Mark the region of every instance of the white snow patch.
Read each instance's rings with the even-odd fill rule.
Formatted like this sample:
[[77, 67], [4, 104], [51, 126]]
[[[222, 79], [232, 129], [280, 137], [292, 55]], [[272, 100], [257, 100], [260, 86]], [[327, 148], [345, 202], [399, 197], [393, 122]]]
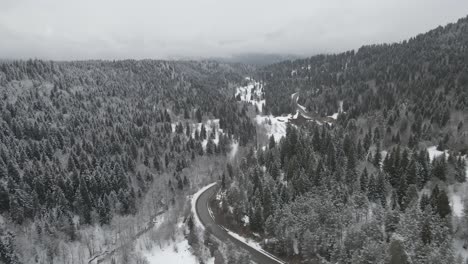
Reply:
[[244, 215], [241, 220], [242, 220], [242, 221], [245, 227], [246, 226], [250, 224], [250, 220], [249, 216], [245, 215]]
[[258, 125], [262, 125], [266, 129], [268, 138], [269, 137], [273, 134], [273, 136], [277, 142], [283, 137], [286, 135], [286, 130], [287, 124], [292, 116], [293, 115], [275, 117], [271, 115], [267, 116], [257, 115], [256, 117], [256, 121]]
[[460, 256], [464, 259], [462, 260], [465, 261], [468, 259], [468, 249], [466, 249], [462, 246], [464, 246], [464, 241], [461, 240], [457, 238], [456, 238], [454, 239], [453, 240], [453, 245], [455, 249], [455, 257]]
[[293, 116], [292, 117], [293, 119], [297, 119], [299, 115], [299, 111], [296, 111], [296, 114]]
[[[462, 217], [464, 214], [464, 207], [465, 207], [464, 203], [466, 200], [466, 194], [468, 190], [468, 182], [461, 183], [463, 184], [458, 183], [448, 186], [448, 192], [450, 204], [451, 205], [454, 216], [458, 217]], [[468, 163], [466, 163], [465, 166], [466, 172], [467, 178], [468, 176]], [[468, 162], [468, 159], [467, 161], [465, 157], [465, 162]]]
[[297, 106], [302, 110], [305, 112], [307, 112], [306, 109], [307, 108], [303, 106], [298, 103], [297, 102]]
[[433, 159], [438, 157], [445, 153], [447, 158], [448, 152], [446, 151], [441, 151], [437, 150], [437, 146], [432, 146], [428, 148], [427, 149], [427, 150], [429, 154], [430, 161], [434, 160]]
[[277, 258], [271, 254], [262, 249], [262, 248], [259, 243], [247, 238], [245, 238], [225, 228], [224, 228], [229, 235], [238, 240], [249, 246], [254, 249], [260, 252], [274, 260], [279, 263], [285, 263]]
[[231, 145], [231, 149], [228, 155], [229, 159], [232, 160], [234, 159], [238, 151], [239, 146], [239, 142], [238, 141], [234, 141]]
[[[182, 218], [180, 218], [175, 225], [176, 227], [174, 239], [171, 239], [167, 241], [152, 241], [151, 235], [145, 234], [137, 239], [135, 243], [135, 249], [151, 264], [167, 263], [194, 264], [198, 264], [199, 262], [198, 258], [193, 253], [187, 241], [184, 236], [185, 225]], [[160, 229], [163, 221], [166, 216], [167, 215], [163, 214], [153, 220], [155, 223], [154, 230]], [[214, 263], [214, 258], [205, 259], [207, 263]]]
[[338, 112], [337, 112], [330, 116], [327, 117], [329, 117], [336, 120], [338, 118], [339, 114], [343, 113], [343, 101], [340, 101], [338, 102], [339, 104]]
[[204, 230], [204, 226], [203, 225], [198, 217], [198, 215], [196, 212], [196, 202], [201, 194], [208, 189], [216, 184], [216, 182], [214, 182], [204, 187], [194, 194], [191, 199], [191, 209], [195, 222], [196, 226]]
[[225, 229], [229, 235], [240, 241], [257, 250], [258, 251], [263, 251], [259, 243], [247, 238], [241, 236], [236, 233], [233, 232], [227, 229]]
[[450, 197], [450, 204], [452, 208], [454, 215], [461, 217], [463, 216], [463, 210], [464, 206], [461, 199], [460, 195], [453, 193]]
[[293, 248], [294, 254], [297, 254], [295, 255], [299, 254], [298, 241], [297, 239], [293, 239]]
[[[202, 123], [196, 123], [191, 125], [191, 133], [192, 137], [195, 137], [195, 132], [198, 131], [199, 135], [203, 124], [205, 127], [207, 138], [207, 139], [203, 140], [202, 142], [202, 146], [205, 151], [206, 151], [206, 146], [210, 138], [213, 131], [214, 131], [215, 135], [215, 139], [212, 139], [215, 144], [218, 145], [220, 135], [224, 135], [224, 133], [223, 129], [221, 129], [219, 124], [220, 120], [218, 119], [210, 119]], [[175, 131], [174, 127], [172, 131]], [[184, 132], [185, 130], [185, 125], [184, 127]]]
[[196, 258], [191, 252], [187, 240], [183, 240], [179, 241], [174, 244], [169, 244], [160, 248], [158, 247], [154, 247], [148, 252], [144, 252], [143, 255], [148, 261], [151, 264], [169, 263], [186, 264], [197, 264], [198, 260]]
[[236, 90], [235, 97], [240, 96], [240, 100], [246, 102], [250, 103], [256, 106], [259, 110], [261, 113], [263, 111], [263, 107], [265, 104], [265, 100], [263, 97], [263, 84], [259, 82], [253, 80], [249, 78], [250, 82], [247, 86], [242, 87], [238, 87]]
[[[296, 98], [296, 103], [299, 108], [305, 112], [307, 112], [306, 109], [307, 108], [303, 106], [298, 103], [299, 97], [298, 95]], [[298, 93], [294, 93], [292, 96], [292, 97], [296, 94]]]
[[334, 113], [333, 115], [329, 116], [327, 117], [329, 117], [336, 120], [338, 117], [339, 113]]

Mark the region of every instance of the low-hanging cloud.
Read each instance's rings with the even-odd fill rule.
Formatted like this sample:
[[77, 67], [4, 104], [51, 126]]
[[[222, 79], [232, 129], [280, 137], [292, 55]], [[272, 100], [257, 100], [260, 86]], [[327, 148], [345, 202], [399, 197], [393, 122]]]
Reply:
[[344, 51], [366, 44], [400, 41], [433, 28], [456, 20], [468, 14], [468, 1], [452, 0], [358, 0], [354, 1], [348, 0], [238, 0], [234, 1], [214, 0], [138, 0], [134, 1], [120, 0], [86, 0], [76, 1], [54, 0], [0, 0], [0, 58], [17, 59], [36, 58], [60, 60], [93, 59], [191, 58], [227, 56], [240, 53], [280, 53], [306, 55]]

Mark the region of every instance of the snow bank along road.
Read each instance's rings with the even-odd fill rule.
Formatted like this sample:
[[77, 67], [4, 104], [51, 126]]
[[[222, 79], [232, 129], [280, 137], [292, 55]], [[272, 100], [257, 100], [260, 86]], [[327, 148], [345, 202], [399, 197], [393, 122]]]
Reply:
[[209, 206], [209, 202], [216, 192], [218, 188], [217, 184], [215, 184], [205, 190], [198, 198], [195, 202], [196, 206], [196, 213], [202, 225], [210, 231], [212, 235], [213, 235], [221, 241], [225, 242], [229, 241], [239, 248], [246, 250], [250, 254], [251, 260], [258, 264], [282, 264], [286, 262], [284, 262], [269, 254], [269, 253], [260, 251], [239, 240], [228, 234], [228, 232], [222, 227], [217, 224], [210, 213]]

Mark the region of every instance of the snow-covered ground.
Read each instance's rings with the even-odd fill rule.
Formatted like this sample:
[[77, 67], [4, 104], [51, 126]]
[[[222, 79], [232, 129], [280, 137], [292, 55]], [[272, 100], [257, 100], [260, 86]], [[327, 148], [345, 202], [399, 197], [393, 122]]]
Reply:
[[[448, 187], [448, 191], [450, 202], [450, 204], [452, 208], [453, 214], [458, 217], [462, 217], [464, 214], [464, 203], [467, 199], [466, 195], [468, 191], [468, 182], [464, 182], [465, 183], [459, 184], [459, 183]], [[465, 169], [467, 180], [468, 181], [468, 161], [466, 157], [465, 159], [466, 165]]]
[[343, 101], [339, 101], [339, 107], [338, 112], [337, 112], [330, 116], [327, 117], [329, 117], [336, 120], [338, 118], [339, 114], [343, 113]]
[[224, 228], [229, 235], [242, 242], [259, 251], [263, 251], [259, 243], [247, 238], [241, 236], [236, 233], [233, 232], [225, 228]]
[[289, 121], [289, 119], [293, 117], [292, 115], [282, 116], [276, 117], [272, 115], [267, 116], [261, 115], [257, 115], [256, 117], [256, 121], [258, 125], [262, 125], [266, 130], [269, 138], [272, 134], [273, 136], [277, 142], [283, 137], [286, 135], [286, 130], [287, 124]]
[[253, 248], [269, 257], [279, 263], [285, 263], [277, 258], [271, 254], [262, 249], [262, 248], [259, 243], [247, 238], [241, 236], [225, 228], [224, 228], [229, 235]]
[[[199, 260], [192, 254], [192, 250], [183, 234], [185, 226], [180, 220], [177, 224], [177, 228], [174, 240], [164, 241], [157, 243], [148, 243], [147, 238], [143, 237], [138, 239], [135, 246], [136, 250], [140, 252], [143, 257], [151, 264], [169, 263], [184, 264], [198, 264]], [[214, 258], [209, 258], [206, 263], [214, 264]]]
[[437, 150], [437, 146], [432, 146], [428, 148], [427, 147], [428, 154], [429, 152], [429, 157], [431, 161], [435, 158], [439, 157], [440, 156], [445, 153], [447, 158], [448, 154], [447, 150], [446, 152]]
[[334, 113], [333, 115], [329, 116], [327, 117], [329, 117], [336, 120], [338, 117], [339, 113]]
[[[156, 232], [155, 234], [147, 233], [137, 239], [135, 243], [135, 250], [151, 264], [169, 263], [184, 264], [196, 264], [200, 263], [196, 256], [192, 254], [192, 250], [184, 234], [187, 232], [185, 225], [183, 222], [183, 218], [179, 218], [177, 221], [172, 239], [162, 239], [159, 241], [153, 241], [154, 237], [159, 237], [161, 234], [157, 232], [165, 232], [165, 226], [162, 224], [167, 224], [166, 213], [159, 216], [155, 220], [155, 225], [152, 230]], [[214, 264], [214, 258], [209, 258], [205, 257], [206, 261], [203, 263]], [[208, 186], [204, 188], [210, 187]]]
[[[307, 112], [306, 107], [303, 106], [298, 103], [299, 97], [298, 95], [296, 98], [296, 103], [299, 108], [304, 112]], [[291, 96], [291, 98], [295, 98], [293, 97], [296, 96], [297, 92], [295, 94], [294, 92]]]
[[234, 141], [231, 145], [231, 149], [228, 155], [229, 159], [232, 160], [234, 159], [238, 151], [239, 146], [239, 142], [238, 141]]
[[265, 99], [263, 97], [263, 86], [260, 82], [254, 81], [250, 78], [247, 80], [252, 80], [247, 86], [239, 87], [236, 90], [235, 97], [240, 96], [241, 101], [249, 102], [250, 103], [256, 106], [259, 110], [261, 112], [263, 111], [263, 107], [265, 103]]
[[186, 239], [182, 239], [182, 240], [175, 242], [167, 244], [161, 247], [155, 246], [149, 251], [143, 253], [143, 255], [147, 260], [150, 264], [170, 263], [185, 264], [197, 264], [198, 262], [195, 256], [191, 253], [190, 248]]
[[[307, 108], [303, 106], [298, 103], [299, 97], [298, 95], [296, 98], [296, 103], [299, 108], [305, 112], [307, 112], [306, 109]], [[296, 94], [298, 93], [295, 93], [291, 95], [292, 97]]]
[[[224, 133], [223, 129], [221, 129], [219, 124], [220, 120], [218, 119], [209, 119], [205, 121], [200, 123], [194, 123], [190, 124], [191, 133], [192, 137], [194, 137], [196, 131], [201, 132], [202, 125], [204, 125], [206, 131], [207, 139], [203, 140], [202, 145], [204, 149], [205, 150], [206, 150], [206, 146], [211, 135], [211, 134], [213, 130], [215, 134], [215, 138], [213, 140], [214, 143], [217, 144], [219, 143], [219, 139], [220, 135], [224, 135]], [[176, 127], [179, 123], [180, 122], [175, 122], [171, 124], [172, 127], [172, 131], [175, 132], [176, 128]], [[182, 124], [184, 128], [184, 134], [186, 129], [186, 124], [182, 122]]]
[[[452, 208], [453, 214], [455, 217], [455, 222], [460, 221], [463, 216], [464, 218], [464, 203], [467, 199], [466, 194], [468, 190], [468, 183], [464, 182], [463, 184], [454, 185], [450, 186], [448, 192], [449, 196], [450, 204]], [[453, 245], [455, 249], [455, 256], [461, 256], [465, 262], [468, 258], [468, 250], [463, 247], [465, 242], [458, 238], [454, 238]], [[465, 170], [468, 179], [468, 157], [465, 156], [466, 165]]]
[[450, 204], [452, 208], [454, 215], [458, 217], [462, 217], [463, 215], [464, 204], [463, 204], [461, 195], [459, 194], [461, 193], [452, 193], [450, 196]]
[[[465, 183], [461, 184], [458, 183], [453, 185], [448, 186], [448, 192], [450, 204], [451, 205], [454, 216], [461, 217], [463, 216], [465, 196], [466, 190], [468, 190], [468, 185], [466, 181]], [[449, 155], [447, 150], [443, 151], [437, 150], [437, 146], [432, 146], [427, 148], [428, 154], [429, 152], [429, 157], [431, 161], [434, 159], [440, 157], [445, 153], [446, 159]], [[465, 169], [468, 177], [468, 163]]]
[[250, 220], [249, 216], [245, 215], [244, 215], [241, 220], [242, 220], [242, 221], [245, 227], [246, 226], [250, 224]]
[[[286, 135], [286, 130], [287, 124], [291, 118], [297, 118], [299, 114], [297, 111], [295, 115], [280, 116], [266, 115], [260, 114], [255, 117], [256, 123], [264, 128], [265, 128], [267, 136], [269, 137], [273, 135], [276, 142]], [[238, 87], [236, 90], [236, 98], [239, 94], [241, 101], [247, 102], [257, 106], [262, 113], [265, 102], [263, 95], [264, 92], [262, 83], [256, 81], [249, 77], [245, 79], [250, 81], [248, 85], [243, 87]], [[298, 104], [299, 107], [305, 111], [305, 107]], [[291, 96], [292, 99], [298, 93], [294, 93]], [[296, 101], [297, 101], [299, 97], [296, 97]]]

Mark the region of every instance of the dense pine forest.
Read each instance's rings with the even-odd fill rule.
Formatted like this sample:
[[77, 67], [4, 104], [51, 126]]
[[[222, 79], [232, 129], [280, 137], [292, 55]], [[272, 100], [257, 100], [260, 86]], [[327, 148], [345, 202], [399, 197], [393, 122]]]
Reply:
[[364, 46], [356, 50], [258, 66], [210, 61], [168, 61], [144, 60], [59, 62], [38, 60], [0, 61], [0, 263], [149, 263], [136, 251], [135, 240], [146, 235], [147, 249], [162, 241], [186, 240], [199, 263], [213, 257], [215, 263], [249, 263], [248, 253], [237, 255], [231, 244], [223, 247], [207, 230], [198, 229], [190, 198], [195, 192], [208, 183], [217, 181], [220, 187], [211, 206], [217, 219], [225, 226], [257, 242], [266, 250], [289, 263], [468, 263], [468, 192], [467, 173], [468, 138], [468, 21], [468, 17], [399, 43]]
[[468, 105], [468, 18], [464, 18], [455, 23], [435, 29], [400, 43], [364, 46], [355, 51], [350, 51], [338, 54], [315, 56], [311, 58], [284, 62], [265, 67], [258, 72], [266, 84], [266, 108], [275, 115], [292, 112], [294, 108], [289, 98], [292, 93], [300, 92], [299, 102], [311, 112], [323, 116], [331, 115], [338, 111], [339, 103], [342, 100], [344, 113], [341, 125], [346, 125], [347, 120], [354, 119], [359, 123], [363, 122], [369, 127], [382, 123], [385, 128], [381, 136], [395, 136], [397, 141], [410, 145], [439, 136], [443, 144], [459, 150], [466, 145], [468, 138], [463, 128], [466, 124], [465, 116]]
[[[115, 215], [135, 215], [149, 187], [165, 173], [172, 175], [161, 183], [174, 193], [190, 186], [192, 180], [182, 173], [195, 158], [205, 155], [226, 155], [235, 141], [244, 146], [255, 133], [255, 128], [235, 100], [229, 100], [233, 83], [240, 82], [250, 67], [209, 62], [114, 61], [65, 62], [29, 61], [5, 62], [0, 64], [0, 180], [0, 212], [2, 216], [0, 259], [2, 263], [18, 263], [29, 262], [52, 263], [61, 252], [60, 241], [84, 242], [78, 230], [89, 225], [109, 225]], [[216, 136], [213, 128], [205, 127], [204, 120], [219, 119], [217, 128], [224, 132]], [[170, 198], [162, 197], [157, 208], [165, 208], [171, 205]], [[35, 245], [25, 243], [25, 236], [35, 240]], [[62, 263], [66, 260], [56, 259], [55, 263]]]
[[[262, 238], [264, 248], [292, 263], [464, 263], [467, 245], [468, 210], [457, 208], [454, 198], [466, 191], [466, 157], [468, 147], [468, 18], [463, 18], [456, 23], [435, 29], [400, 43], [365, 46], [356, 51], [283, 62], [267, 66], [257, 71], [257, 78], [264, 80], [266, 105], [264, 111], [277, 115], [296, 112], [296, 103], [292, 99], [292, 93], [299, 93], [298, 103], [306, 108], [312, 120], [301, 126], [288, 125], [285, 137], [279, 141], [272, 136], [266, 148], [251, 148], [245, 158], [234, 168], [227, 169], [218, 200], [218, 214], [224, 218], [226, 225], [255, 239]], [[331, 116], [336, 113], [337, 122], [313, 122], [314, 117]]]

